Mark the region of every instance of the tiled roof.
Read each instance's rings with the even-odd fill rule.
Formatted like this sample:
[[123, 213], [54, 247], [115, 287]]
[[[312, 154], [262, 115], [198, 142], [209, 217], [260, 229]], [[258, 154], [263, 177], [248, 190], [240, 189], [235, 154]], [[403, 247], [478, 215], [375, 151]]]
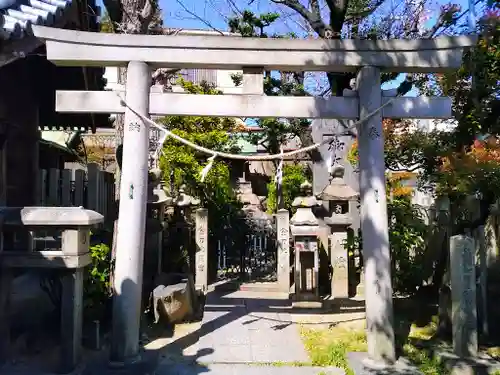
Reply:
[[53, 25], [62, 14], [65, 9], [71, 4], [71, 0], [0, 0], [0, 39], [18, 39], [26, 36], [33, 35], [31, 25], [44, 25], [49, 26]]

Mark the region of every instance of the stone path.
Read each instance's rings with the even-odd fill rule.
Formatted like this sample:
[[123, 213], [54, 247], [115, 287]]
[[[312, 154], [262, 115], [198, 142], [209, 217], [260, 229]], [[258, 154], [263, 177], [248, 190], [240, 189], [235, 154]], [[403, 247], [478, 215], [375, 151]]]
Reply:
[[289, 300], [280, 299], [277, 293], [249, 292], [239, 291], [224, 295], [210, 293], [207, 300], [197, 348], [199, 355], [197, 360], [202, 363], [289, 363], [298, 362], [305, 363], [309, 362], [309, 357], [301, 341], [298, 326], [291, 323]]
[[303, 367], [277, 366], [261, 366], [238, 364], [221, 364], [195, 365], [175, 364], [177, 365], [162, 365], [156, 370], [155, 375], [195, 375], [199, 374], [220, 375], [318, 375], [322, 374], [331, 375], [344, 375], [344, 371], [339, 369], [333, 368]]
[[[300, 337], [296, 314], [291, 314], [291, 302], [282, 295], [270, 292], [239, 291], [225, 294], [208, 293], [203, 322], [176, 326], [174, 335], [165, 335], [152, 341], [145, 346], [144, 361], [127, 369], [113, 370], [107, 366], [109, 357], [102, 353], [96, 353], [96, 360], [88, 359], [87, 364], [74, 371], [73, 375], [195, 375], [199, 374], [220, 375], [343, 375], [345, 371], [335, 368], [326, 368], [305, 366], [310, 360]], [[0, 375], [54, 375], [49, 372], [45, 373], [34, 371], [29, 367], [16, 365], [0, 368]]]
[[[176, 341], [189, 343], [174, 350], [175, 343], [163, 352], [177, 351], [185, 361], [180, 362], [178, 357], [166, 356], [155, 371], [155, 375], [193, 375], [197, 374], [224, 375], [343, 375], [345, 371], [333, 367], [325, 368], [305, 366], [310, 360], [300, 338], [299, 327], [294, 321], [291, 312], [291, 302], [278, 293], [255, 291], [240, 291], [223, 294], [214, 292], [208, 294], [201, 326], [196, 333], [197, 338], [196, 343], [187, 335]], [[300, 362], [302, 366], [295, 366]]]

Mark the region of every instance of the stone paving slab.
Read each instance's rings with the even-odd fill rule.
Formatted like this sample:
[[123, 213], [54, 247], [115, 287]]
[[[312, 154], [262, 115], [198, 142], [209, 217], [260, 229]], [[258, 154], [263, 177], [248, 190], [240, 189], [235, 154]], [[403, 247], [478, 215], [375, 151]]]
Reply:
[[165, 365], [160, 365], [155, 374], [158, 375], [195, 375], [199, 374], [222, 375], [317, 375], [321, 374], [334, 375], [343, 375], [346, 373], [342, 369], [328, 367], [324, 368], [316, 367], [299, 367], [277, 366], [258, 366], [235, 364], [209, 364], [205, 365], [201, 364], [194, 365], [176, 364], [167, 364]]
[[420, 371], [407, 360], [404, 358], [399, 358], [397, 362], [393, 366], [381, 368], [375, 368], [366, 366], [364, 362], [368, 358], [368, 354], [363, 352], [352, 352], [348, 354], [348, 363], [350, 367], [353, 371], [355, 375], [423, 375]]
[[298, 325], [291, 324], [290, 320], [283, 321], [282, 316], [287, 314], [291, 307], [291, 302], [282, 298], [281, 294], [260, 292], [239, 291], [221, 295], [214, 292], [208, 294], [197, 349], [199, 353], [203, 353], [196, 359], [200, 362], [207, 363], [263, 363], [284, 362], [288, 363], [299, 362], [306, 363], [310, 360], [301, 340]]

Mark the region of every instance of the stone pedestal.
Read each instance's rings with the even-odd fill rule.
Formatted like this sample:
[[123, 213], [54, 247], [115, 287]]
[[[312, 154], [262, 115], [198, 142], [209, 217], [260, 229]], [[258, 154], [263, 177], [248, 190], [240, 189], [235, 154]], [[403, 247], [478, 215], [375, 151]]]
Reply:
[[331, 283], [332, 296], [335, 298], [349, 298], [349, 280], [348, 257], [348, 252], [343, 243], [347, 240], [347, 231], [339, 231], [331, 234], [330, 239], [330, 253], [333, 272]]
[[64, 272], [61, 278], [62, 289], [61, 308], [61, 347], [66, 349], [61, 354], [60, 362], [61, 368], [61, 372], [68, 373], [72, 371], [81, 358], [82, 333], [83, 317], [83, 268], [68, 272]]
[[294, 275], [295, 289], [295, 301], [319, 301], [319, 286], [318, 281], [319, 277], [319, 258], [317, 237], [311, 233], [294, 233], [295, 243], [294, 249], [295, 251], [295, 271]]
[[475, 249], [473, 239], [467, 236], [461, 235], [456, 236], [452, 236], [450, 240], [450, 259], [452, 302], [452, 318], [453, 348], [456, 355], [462, 358], [475, 357], [478, 351], [477, 323], [476, 288], [475, 265]]
[[290, 244], [289, 215], [288, 211], [284, 209], [280, 209], [277, 213], [277, 226], [278, 248], [278, 265], [277, 276], [280, 292], [286, 293], [290, 293]]
[[294, 299], [294, 306], [303, 307], [321, 307], [321, 303], [319, 297], [319, 261], [318, 242], [319, 222], [313, 213], [311, 208], [321, 204], [312, 194], [312, 186], [306, 181], [301, 186], [303, 195], [298, 197], [293, 201], [292, 206], [297, 207], [297, 211], [290, 221], [291, 232], [293, 237], [295, 258], [294, 273], [295, 292]]
[[330, 260], [333, 270], [331, 285], [332, 296], [335, 298], [349, 298], [349, 271], [348, 252], [345, 247], [345, 243], [348, 237], [348, 229], [352, 222], [350, 207], [350, 203], [358, 197], [358, 193], [344, 182], [344, 168], [339, 165], [332, 168], [330, 183], [319, 195], [320, 200], [328, 201], [328, 205], [330, 216], [324, 219], [327, 224], [331, 227], [331, 234], [329, 239], [330, 245], [329, 251], [330, 255]]
[[1, 208], [0, 213], [0, 220], [5, 224], [18, 227], [24, 227], [32, 231], [41, 230], [62, 230], [61, 248], [41, 251], [17, 251], [9, 249], [3, 249], [0, 259], [0, 265], [2, 269], [0, 291], [0, 306], [2, 313], [7, 315], [1, 315], [0, 333], [2, 333], [0, 344], [0, 355], [4, 360], [10, 339], [9, 334], [10, 329], [8, 318], [10, 290], [14, 268], [21, 269], [41, 269], [52, 270], [61, 276], [62, 291], [61, 298], [61, 317], [60, 328], [61, 334], [59, 371], [66, 374], [74, 370], [81, 356], [83, 308], [83, 268], [91, 263], [91, 259], [89, 251], [89, 231], [94, 225], [102, 223], [104, 219], [102, 215], [96, 212], [75, 207], [27, 207], [25, 208]]
[[208, 210], [204, 208], [200, 208], [196, 210], [196, 253], [195, 262], [196, 266], [195, 285], [196, 289], [206, 293], [208, 289]]

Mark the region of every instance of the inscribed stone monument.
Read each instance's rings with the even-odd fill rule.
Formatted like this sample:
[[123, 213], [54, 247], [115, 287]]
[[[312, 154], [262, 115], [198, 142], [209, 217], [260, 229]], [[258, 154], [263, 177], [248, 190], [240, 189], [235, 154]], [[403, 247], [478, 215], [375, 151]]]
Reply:
[[[336, 140], [330, 144], [326, 144], [320, 147], [319, 150], [323, 160], [313, 161], [313, 193], [316, 195], [321, 193], [329, 184], [328, 161], [333, 165], [339, 164], [344, 167], [345, 171], [344, 178], [345, 183], [357, 192], [359, 192], [359, 177], [357, 172], [347, 159], [347, 154], [353, 143], [354, 139], [352, 135], [341, 135], [336, 137]], [[312, 122], [312, 136], [314, 142], [320, 142], [327, 138], [339, 133], [346, 132], [346, 127], [351, 125], [351, 121], [346, 120], [324, 119], [317, 119]], [[359, 212], [357, 200], [349, 203], [349, 210], [352, 221], [351, 227], [356, 231], [359, 227]], [[355, 134], [356, 130], [352, 129], [349, 131]]]
[[278, 247], [278, 283], [281, 292], [289, 293], [290, 289], [290, 243], [289, 212], [283, 208], [277, 211], [277, 225]]
[[203, 208], [196, 209], [196, 220], [195, 218], [196, 226], [196, 253], [195, 260], [196, 268], [195, 283], [196, 289], [206, 293], [208, 288], [208, 210]]
[[451, 236], [450, 251], [451, 285], [452, 295], [452, 316], [453, 350], [456, 355], [463, 358], [472, 357], [476, 356], [478, 351], [477, 324], [476, 289], [475, 264], [475, 250], [473, 238], [463, 235]]

